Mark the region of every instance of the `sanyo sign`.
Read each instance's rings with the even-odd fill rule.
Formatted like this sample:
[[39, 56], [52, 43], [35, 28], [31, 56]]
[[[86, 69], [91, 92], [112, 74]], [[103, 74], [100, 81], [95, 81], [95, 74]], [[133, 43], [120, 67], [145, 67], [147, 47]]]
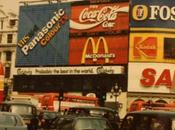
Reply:
[[172, 7], [165, 5], [148, 5], [150, 6], [146, 5], [134, 5], [132, 11], [132, 16], [134, 20], [138, 21], [142, 21], [147, 19], [152, 20], [157, 20], [157, 19], [166, 21], [167, 20], [175, 21], [175, 6], [170, 6]]

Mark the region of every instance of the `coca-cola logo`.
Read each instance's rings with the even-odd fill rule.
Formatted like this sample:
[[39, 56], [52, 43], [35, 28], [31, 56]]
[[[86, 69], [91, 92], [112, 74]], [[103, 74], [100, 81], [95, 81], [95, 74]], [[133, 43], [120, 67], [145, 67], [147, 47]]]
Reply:
[[100, 6], [95, 5], [83, 9], [80, 14], [79, 17], [79, 23], [72, 20], [70, 20], [70, 27], [74, 29], [89, 29], [97, 26], [101, 24], [104, 28], [114, 27], [115, 23], [115, 21], [117, 18], [119, 13], [128, 13], [129, 9], [129, 7], [128, 6], [120, 7], [119, 5], [109, 6], [105, 6], [101, 8], [98, 7]]
[[84, 10], [80, 13], [79, 20], [81, 22], [88, 22], [86, 21], [93, 22], [97, 22], [108, 21], [112, 21], [116, 19], [117, 17], [118, 12], [117, 10], [121, 7], [117, 6], [108, 6], [104, 7], [99, 10], [98, 9], [92, 10], [91, 8], [87, 8], [83, 9]]

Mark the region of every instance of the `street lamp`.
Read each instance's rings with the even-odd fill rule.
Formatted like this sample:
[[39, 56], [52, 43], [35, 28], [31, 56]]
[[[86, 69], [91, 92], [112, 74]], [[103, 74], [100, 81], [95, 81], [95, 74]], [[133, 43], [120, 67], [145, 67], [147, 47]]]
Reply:
[[115, 104], [117, 109], [119, 108], [120, 104], [118, 100], [118, 96], [122, 93], [122, 89], [119, 87], [117, 83], [114, 84], [116, 85], [112, 87], [111, 92], [111, 96], [109, 97], [113, 98], [114, 96], [115, 100]]

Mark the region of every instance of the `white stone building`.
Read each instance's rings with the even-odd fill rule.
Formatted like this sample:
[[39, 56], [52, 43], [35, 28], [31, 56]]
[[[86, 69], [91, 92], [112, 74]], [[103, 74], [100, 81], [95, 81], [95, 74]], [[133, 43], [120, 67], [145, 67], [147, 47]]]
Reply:
[[4, 78], [5, 76], [5, 82], [11, 83], [10, 82], [13, 77], [12, 69], [13, 70], [15, 66], [16, 49], [17, 41], [17, 36], [18, 16], [14, 12], [10, 12], [3, 10], [3, 6], [0, 6], [0, 61], [4, 67], [4, 71], [5, 73]]

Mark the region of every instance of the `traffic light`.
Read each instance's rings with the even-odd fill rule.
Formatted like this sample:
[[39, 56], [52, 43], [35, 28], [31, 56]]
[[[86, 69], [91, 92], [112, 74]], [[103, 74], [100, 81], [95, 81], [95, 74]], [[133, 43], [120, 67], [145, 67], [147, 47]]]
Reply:
[[106, 99], [106, 93], [104, 93], [101, 98], [101, 100], [105, 101]]
[[4, 100], [6, 100], [8, 96], [9, 87], [6, 85], [5, 84], [3, 92], [4, 96]]
[[62, 91], [60, 92], [59, 93], [58, 100], [61, 101], [63, 100], [64, 96], [64, 92]]
[[97, 97], [99, 100], [99, 104], [100, 106], [104, 106], [106, 98], [106, 93], [97, 93]]

